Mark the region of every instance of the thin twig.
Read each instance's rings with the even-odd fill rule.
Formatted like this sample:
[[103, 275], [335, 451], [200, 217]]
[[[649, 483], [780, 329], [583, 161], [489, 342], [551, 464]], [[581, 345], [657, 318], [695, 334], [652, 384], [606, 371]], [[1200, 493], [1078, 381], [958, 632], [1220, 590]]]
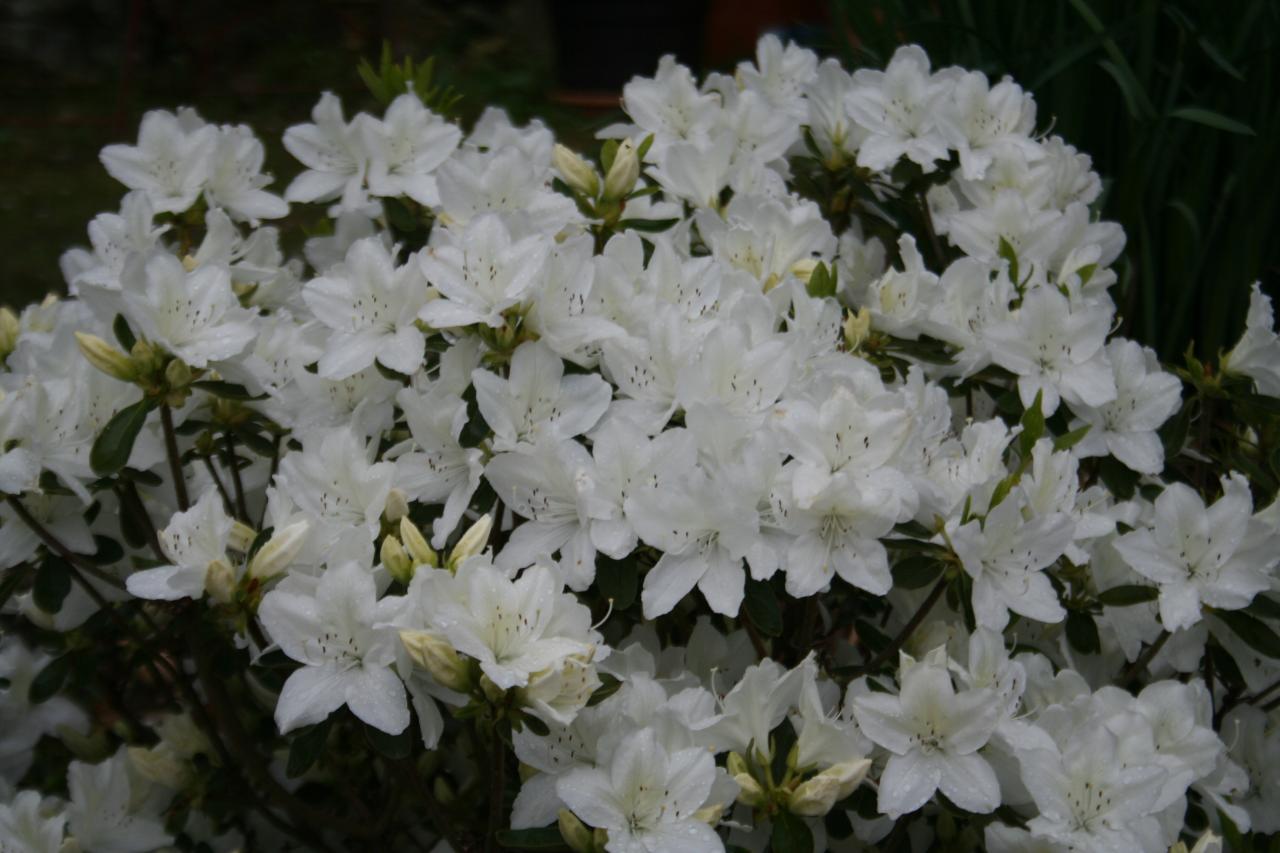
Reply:
[[189, 507], [189, 502], [183, 467], [179, 450], [170, 407], [166, 404], [161, 404], [160, 410], [166, 450], [173, 480], [176, 499], [180, 510], [185, 512]]
[[249, 516], [244, 489], [239, 468], [234, 440], [231, 433], [227, 432], [224, 436], [227, 458], [227, 464], [230, 470], [234, 490], [236, 509], [239, 519], [247, 524], [249, 520]]
[[905, 625], [887, 646], [855, 671], [855, 678], [875, 671], [899, 651], [912, 634], [921, 624], [944, 593], [949, 580], [945, 577], [938, 581], [925, 599]]
[[1121, 685], [1127, 685], [1134, 681], [1144, 668], [1151, 662], [1171, 636], [1170, 631], [1164, 630], [1160, 635], [1125, 671], [1120, 680]]

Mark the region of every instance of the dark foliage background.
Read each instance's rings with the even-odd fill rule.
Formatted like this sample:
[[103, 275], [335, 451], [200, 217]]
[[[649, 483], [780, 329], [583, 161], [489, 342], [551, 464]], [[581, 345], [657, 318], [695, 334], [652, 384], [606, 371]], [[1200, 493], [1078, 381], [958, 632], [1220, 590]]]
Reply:
[[95, 155], [105, 143], [133, 140], [141, 113], [155, 107], [195, 106], [209, 121], [250, 123], [268, 146], [268, 162], [281, 188], [298, 169], [278, 143], [284, 128], [305, 119], [320, 90], [337, 91], [350, 111], [373, 106], [354, 68], [388, 39], [397, 53], [437, 57], [438, 74], [465, 96], [460, 109], [471, 117], [492, 102], [521, 119], [539, 115], [571, 143], [588, 149], [594, 129], [616, 118], [617, 90], [634, 73], [651, 73], [660, 54], [672, 51], [699, 70], [729, 67], [752, 52], [756, 37], [770, 29], [855, 65], [884, 63], [898, 43], [921, 42], [939, 66], [954, 63], [1015, 77], [1038, 98], [1039, 121], [1091, 155], [1107, 186], [1100, 212], [1122, 223], [1129, 235], [1119, 296], [1127, 332], [1175, 358], [1190, 339], [1204, 356], [1233, 341], [1242, 323], [1250, 282], [1260, 279], [1274, 296], [1280, 289], [1280, 88], [1280, 0], [1241, 0], [1229, 3], [1146, 0], [814, 0], [695, 0], [633, 4], [564, 0], [185, 0], [5, 0], [0, 15], [0, 300], [17, 307], [63, 285], [56, 261], [65, 248], [85, 241], [85, 226], [94, 213], [115, 208], [122, 189], [103, 172]]

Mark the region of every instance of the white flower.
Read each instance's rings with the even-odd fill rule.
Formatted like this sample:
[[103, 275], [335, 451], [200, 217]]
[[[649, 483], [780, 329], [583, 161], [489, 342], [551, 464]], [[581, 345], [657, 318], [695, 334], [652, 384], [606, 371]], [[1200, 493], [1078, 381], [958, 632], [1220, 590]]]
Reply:
[[235, 218], [256, 224], [259, 219], [274, 219], [288, 215], [288, 206], [281, 198], [262, 190], [272, 179], [261, 172], [264, 159], [263, 145], [246, 125], [220, 127], [217, 143], [212, 154], [211, 169], [204, 190], [212, 206], [222, 207]]
[[125, 312], [133, 328], [143, 337], [162, 346], [193, 368], [205, 368], [209, 362], [232, 358], [244, 350], [257, 334], [252, 313], [241, 307], [232, 289], [230, 271], [220, 266], [200, 266], [189, 273], [174, 256], [164, 254], [151, 257], [141, 275], [124, 293]]
[[109, 145], [102, 150], [100, 157], [108, 172], [131, 189], [144, 191], [156, 212], [182, 213], [194, 204], [211, 172], [218, 133], [217, 128], [206, 124], [190, 111], [176, 115], [156, 109], [143, 116], [137, 146]]
[[126, 749], [122, 748], [110, 758], [97, 764], [72, 761], [67, 769], [67, 783], [70, 799], [66, 807], [67, 829], [82, 850], [106, 853], [146, 853], [172, 843], [173, 838], [165, 832], [161, 816], [136, 803], [134, 797], [139, 780], [131, 780]]
[[1199, 623], [1202, 604], [1229, 610], [1245, 608], [1256, 594], [1271, 587], [1270, 570], [1280, 558], [1274, 552], [1274, 538], [1265, 535], [1263, 524], [1252, 517], [1253, 504], [1249, 486], [1242, 474], [1234, 473], [1222, 479], [1223, 496], [1209, 508], [1195, 491], [1183, 483], [1170, 483], [1156, 500], [1153, 527], [1130, 531], [1113, 542], [1116, 551], [1138, 574], [1160, 585], [1159, 605], [1162, 624], [1171, 632]]
[[215, 563], [230, 573], [226, 552], [234, 520], [226, 514], [220, 494], [210, 487], [188, 511], [176, 513], [158, 537], [164, 554], [172, 561], [170, 565], [134, 572], [125, 580], [129, 593], [140, 598], [172, 601], [184, 598], [201, 598], [205, 591], [206, 577]]
[[1253, 283], [1246, 323], [1246, 329], [1240, 341], [1222, 360], [1222, 371], [1242, 374], [1255, 380], [1258, 392], [1270, 396], [1280, 396], [1280, 338], [1274, 330], [1274, 317], [1271, 299], [1262, 292], [1259, 283]]
[[749, 668], [720, 703], [720, 715], [713, 725], [706, 730], [705, 737], [719, 751], [733, 751], [746, 757], [758, 753], [770, 759], [770, 733], [779, 726], [799, 700], [806, 684], [812, 682], [816, 667], [811, 657], [789, 671], [774, 660], [767, 658]]
[[391, 616], [390, 602], [378, 602], [372, 573], [353, 561], [328, 567], [311, 593], [281, 586], [266, 594], [259, 609], [259, 619], [273, 642], [290, 658], [304, 665], [289, 676], [279, 697], [274, 718], [282, 733], [324, 720], [331, 713], [346, 704], [361, 721], [392, 735], [407, 729], [410, 719], [405, 688], [393, 669], [400, 639], [394, 629], [377, 626]]
[[975, 520], [958, 527], [954, 521], [948, 524], [950, 538], [966, 572], [973, 578], [973, 610], [979, 626], [999, 631], [1007, 625], [1009, 611], [1043, 622], [1055, 623], [1063, 620], [1066, 614], [1044, 570], [1062, 555], [1070, 543], [1075, 526], [1070, 516], [1058, 513], [1027, 520], [1023, 519], [1018, 496], [1011, 493], [980, 522]]
[[427, 300], [427, 286], [416, 263], [397, 266], [393, 255], [376, 236], [355, 241], [348, 250], [344, 262], [328, 270], [325, 275], [308, 282], [303, 289], [303, 298], [318, 320], [333, 331], [319, 363], [319, 375], [331, 379], [344, 379], [372, 365], [375, 360], [400, 374], [413, 375], [421, 365], [425, 351], [424, 334], [415, 324], [418, 314]]
[[275, 488], [284, 494], [313, 519], [332, 528], [352, 527], [361, 528], [372, 539], [376, 534], [395, 476], [395, 465], [389, 462], [370, 463], [369, 457], [377, 446], [368, 446], [351, 428], [336, 428], [315, 433], [303, 438], [304, 450], [283, 456], [275, 481]]
[[82, 734], [87, 733], [89, 724], [86, 713], [65, 696], [54, 696], [37, 705], [29, 703], [29, 692], [32, 681], [54, 658], [43, 651], [32, 651], [18, 636], [11, 634], [0, 641], [0, 679], [4, 679], [5, 686], [0, 689], [0, 789], [4, 780], [16, 780], [25, 775], [34, 757], [34, 750], [43, 735], [56, 733], [59, 728], [65, 727]]
[[1061, 396], [1072, 404], [1082, 403], [1096, 408], [1116, 399], [1116, 383], [1103, 349], [1112, 318], [1112, 310], [1109, 304], [1092, 303], [1072, 305], [1056, 288], [1039, 285], [1029, 290], [1020, 307], [1004, 322], [988, 327], [988, 344], [994, 362], [1018, 375], [1018, 391], [1024, 406], [1031, 406], [1038, 393], [1042, 393], [1042, 409], [1046, 417], [1056, 411]]
[[361, 114], [349, 124], [344, 120], [340, 100], [330, 92], [324, 92], [312, 112], [313, 123], [292, 126], [285, 131], [283, 142], [285, 148], [307, 168], [292, 181], [285, 194], [289, 201], [304, 202], [321, 201], [339, 198], [339, 210], [352, 211], [365, 207], [368, 201], [363, 188], [369, 160], [363, 141], [361, 125], [371, 117]]
[[9, 804], [0, 802], [0, 849], [17, 853], [60, 853], [64, 842], [63, 838], [66, 816], [62, 811], [44, 808], [41, 795], [37, 791], [26, 790], [18, 793]]
[[486, 422], [495, 434], [493, 445], [496, 450], [511, 450], [544, 439], [566, 439], [583, 434], [592, 428], [608, 408], [612, 394], [610, 384], [595, 374], [564, 375], [564, 362], [542, 342], [528, 342], [517, 348], [511, 358], [508, 376], [504, 378], [478, 368], [472, 375], [477, 403]]
[[1031, 794], [1040, 813], [1027, 824], [1033, 835], [1050, 839], [1065, 846], [1111, 853], [1153, 849], [1142, 842], [1142, 834], [1150, 820], [1143, 820], [1160, 793], [1162, 770], [1154, 765], [1130, 766], [1119, 758], [1119, 737], [1104, 726], [1095, 724], [1066, 749], [1027, 749], [1018, 754], [1022, 780]]
[[428, 249], [419, 254], [423, 274], [440, 293], [442, 298], [430, 301], [422, 309], [418, 317], [438, 329], [480, 323], [496, 328], [503, 324], [502, 312], [520, 302], [537, 280], [549, 250], [545, 240], [534, 234], [513, 243], [507, 228], [495, 213], [474, 218], [461, 233], [446, 232], [445, 243]]
[[846, 107], [851, 117], [869, 133], [858, 149], [858, 165], [877, 171], [886, 171], [904, 154], [927, 171], [932, 171], [937, 160], [945, 159], [947, 155], [946, 141], [937, 126], [938, 104], [952, 89], [937, 75], [931, 75], [929, 58], [919, 46], [909, 45], [898, 48], [884, 72], [862, 68], [853, 74], [853, 86], [846, 97]]
[[397, 486], [419, 501], [444, 504], [443, 513], [433, 524], [432, 546], [440, 549], [458, 524], [480, 482], [483, 466], [481, 449], [472, 447], [463, 447], [458, 440], [467, 421], [467, 406], [460, 396], [448, 394], [447, 389], [433, 389], [424, 394], [407, 388], [397, 394], [396, 400], [403, 411], [412, 436], [412, 445], [408, 450], [395, 458]]
[[370, 193], [379, 196], [407, 196], [423, 205], [434, 205], [440, 201], [432, 173], [454, 150], [463, 136], [460, 130], [426, 108], [416, 94], [410, 92], [399, 96], [390, 104], [383, 120], [368, 120], [363, 127], [365, 145], [370, 157], [368, 176]]
[[710, 826], [694, 816], [711, 794], [716, 770], [711, 752], [694, 746], [668, 753], [651, 728], [645, 728], [626, 736], [614, 751], [606, 766], [575, 769], [557, 780], [556, 791], [569, 808], [588, 825], [608, 830], [609, 838], [604, 848], [611, 853], [664, 853], [677, 850], [693, 853], [724, 850], [722, 841]]
[[591, 627], [591, 611], [574, 596], [563, 591], [563, 584], [547, 566], [534, 566], [513, 580], [478, 555], [464, 562], [454, 575], [445, 570], [419, 570], [412, 581], [409, 596], [414, 611], [400, 619], [400, 627], [433, 629], [445, 638], [457, 651], [478, 660], [481, 671], [499, 688], [526, 687], [536, 673], [560, 667], [568, 656], [603, 657], [600, 635]]
[[963, 810], [981, 813], [992, 812], [1001, 802], [1000, 786], [990, 764], [976, 752], [988, 742], [999, 720], [1000, 704], [997, 695], [984, 688], [956, 692], [945, 667], [924, 662], [906, 667], [901, 676], [901, 691], [897, 697], [881, 693], [869, 693], [853, 698], [853, 712], [864, 735], [891, 753], [880, 779], [878, 810], [894, 819], [921, 808], [938, 789]]
[[1114, 374], [1117, 391], [1116, 399], [1097, 408], [1077, 404], [1074, 409], [1083, 422], [1091, 426], [1076, 451], [1081, 456], [1110, 454], [1137, 473], [1158, 475], [1164, 466], [1164, 449], [1156, 430], [1181, 406], [1182, 382], [1174, 375], [1161, 371], [1155, 352], [1131, 340], [1114, 339], [1105, 348]]

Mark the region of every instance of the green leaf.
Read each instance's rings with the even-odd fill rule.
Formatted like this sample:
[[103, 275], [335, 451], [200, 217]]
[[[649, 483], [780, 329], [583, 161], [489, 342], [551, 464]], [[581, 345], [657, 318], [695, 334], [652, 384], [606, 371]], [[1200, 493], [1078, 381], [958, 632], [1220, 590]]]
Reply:
[[72, 655], [68, 653], [56, 658], [46, 665], [31, 681], [28, 692], [28, 702], [32, 704], [38, 704], [48, 700], [59, 692], [71, 670], [72, 660]]
[[322, 722], [300, 729], [291, 740], [285, 774], [290, 778], [297, 778], [308, 771], [320, 757], [326, 744], [333, 717], [331, 715]]
[[602, 144], [600, 158], [603, 171], [606, 175], [611, 167], [619, 147], [619, 142], [615, 139], [609, 139]]
[[1250, 613], [1265, 619], [1280, 620], [1280, 603], [1268, 596], [1262, 595], [1258, 595], [1246, 609]]
[[100, 476], [115, 474], [127, 464], [134, 443], [149, 414], [157, 403], [152, 397], [144, 399], [119, 411], [111, 418], [95, 440], [90, 453], [90, 461], [93, 471]]
[[1240, 610], [1213, 610], [1214, 615], [1251, 648], [1268, 657], [1280, 659], [1280, 637], [1264, 622]]
[[642, 160], [650, 149], [655, 139], [655, 135], [651, 133], [644, 138], [639, 145], [636, 150], [637, 159]]
[[1087, 434], [1091, 428], [1092, 424], [1086, 424], [1078, 428], [1062, 435], [1055, 437], [1053, 441], [1053, 449], [1056, 451], [1063, 451], [1071, 449], [1079, 443]]
[[1158, 589], [1154, 587], [1137, 585], [1120, 585], [1100, 592], [1097, 597], [1098, 602], [1104, 606], [1119, 607], [1125, 607], [1156, 600], [1158, 596]]
[[541, 719], [535, 716], [529, 714], [521, 715], [520, 723], [531, 731], [535, 736], [544, 737], [550, 734], [549, 726]]
[[1072, 647], [1085, 654], [1097, 654], [1101, 648], [1100, 640], [1096, 623], [1091, 615], [1082, 611], [1072, 610], [1067, 613], [1065, 629], [1068, 640]]
[[780, 812], [774, 815], [770, 841], [773, 853], [811, 853], [814, 849], [814, 842], [811, 831], [803, 819], [788, 812]]
[[399, 734], [391, 735], [366, 723], [364, 729], [367, 742], [379, 753], [394, 760], [407, 758], [411, 754], [414, 732], [412, 724]]
[[657, 233], [667, 230], [679, 222], [678, 218], [670, 218], [666, 219], [621, 219], [616, 226], [619, 230], [628, 229], [634, 230], [644, 233]]
[[1185, 106], [1171, 110], [1167, 116], [1199, 124], [1222, 131], [1239, 135], [1256, 136], [1256, 131], [1248, 125], [1242, 122], [1205, 108], [1193, 106]]
[[25, 565], [22, 564], [0, 572], [0, 612], [3, 612], [6, 605], [21, 583], [26, 572]]
[[136, 343], [136, 338], [132, 332], [127, 320], [122, 314], [117, 314], [114, 319], [112, 327], [114, 335], [119, 343], [126, 353], [130, 352]]
[[601, 593], [612, 600], [614, 609], [619, 611], [627, 609], [635, 602], [639, 586], [639, 572], [635, 562], [628, 560], [616, 560], [601, 556], [597, 560], [596, 580]]
[[1019, 269], [1017, 253], [1013, 246], [1004, 237], [1000, 235], [998, 245], [998, 256], [1008, 263], [1010, 280], [1016, 285], [1020, 285]]
[[943, 564], [933, 557], [925, 555], [913, 555], [895, 563], [892, 568], [893, 583], [897, 587], [908, 589], [918, 589], [930, 585], [942, 574]]
[[564, 841], [557, 826], [540, 828], [499, 830], [496, 834], [496, 839], [499, 845], [507, 849], [524, 850], [566, 850], [570, 849]]
[[124, 551], [122, 547], [116, 540], [100, 535], [95, 535], [94, 538], [97, 551], [89, 558], [99, 565], [109, 565], [119, 562], [124, 556]]
[[765, 582], [752, 579], [746, 582], [744, 605], [747, 616], [761, 633], [769, 637], [779, 637], [782, 632], [782, 613], [779, 603], [770, 586]]
[[600, 674], [601, 686], [596, 689], [588, 700], [588, 706], [593, 706], [600, 703], [614, 694], [621, 688], [622, 682], [613, 676], [606, 673]]
[[818, 298], [834, 297], [837, 290], [837, 281], [838, 273], [823, 262], [819, 262], [814, 269], [806, 286], [806, 290], [811, 297]]
[[1045, 420], [1042, 408], [1043, 391], [1038, 391], [1036, 397], [1031, 406], [1027, 407], [1020, 421], [1023, 428], [1019, 436], [1019, 450], [1022, 460], [1030, 458], [1032, 450], [1037, 441], [1045, 435]]
[[421, 223], [400, 199], [393, 197], [385, 197], [382, 201], [388, 223], [399, 232], [410, 233], [421, 227]]
[[32, 590], [34, 601], [41, 610], [51, 614], [58, 613], [71, 587], [72, 581], [71, 569], [68, 563], [57, 555], [49, 555], [44, 561], [36, 574]]
[[191, 383], [193, 388], [205, 391], [223, 399], [238, 401], [250, 401], [266, 399], [267, 394], [253, 395], [242, 385], [225, 381], [215, 380], [201, 380]]

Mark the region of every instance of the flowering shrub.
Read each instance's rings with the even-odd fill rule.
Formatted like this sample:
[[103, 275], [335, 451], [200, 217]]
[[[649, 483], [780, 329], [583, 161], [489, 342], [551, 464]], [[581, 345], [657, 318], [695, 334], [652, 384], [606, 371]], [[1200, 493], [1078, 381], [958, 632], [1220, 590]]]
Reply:
[[[72, 297], [4, 314], [0, 344], [0, 619], [0, 845], [4, 850], [545, 849], [644, 851], [931, 849], [1154, 851], [1262, 846], [1280, 828], [1279, 597], [1280, 346], [1269, 300], [1256, 288], [1242, 341], [1217, 362], [1164, 366], [1141, 344], [1117, 337], [1112, 269], [1125, 235], [1090, 211], [1103, 189], [1086, 156], [1045, 131], [1026, 92], [900, 48], [886, 69], [855, 71], [766, 37], [755, 61], [699, 82], [669, 58], [622, 92], [629, 123], [605, 129], [598, 165], [490, 109], [467, 134], [443, 114], [455, 101], [410, 64], [364, 69], [384, 112], [347, 117], [331, 93], [283, 141], [305, 169], [277, 196], [249, 128], [208, 124], [191, 110], [147, 114], [135, 145], [107, 146], [101, 161], [130, 191], [62, 261]], [[276, 226], [290, 209], [306, 235], [300, 258], [286, 255]]]

